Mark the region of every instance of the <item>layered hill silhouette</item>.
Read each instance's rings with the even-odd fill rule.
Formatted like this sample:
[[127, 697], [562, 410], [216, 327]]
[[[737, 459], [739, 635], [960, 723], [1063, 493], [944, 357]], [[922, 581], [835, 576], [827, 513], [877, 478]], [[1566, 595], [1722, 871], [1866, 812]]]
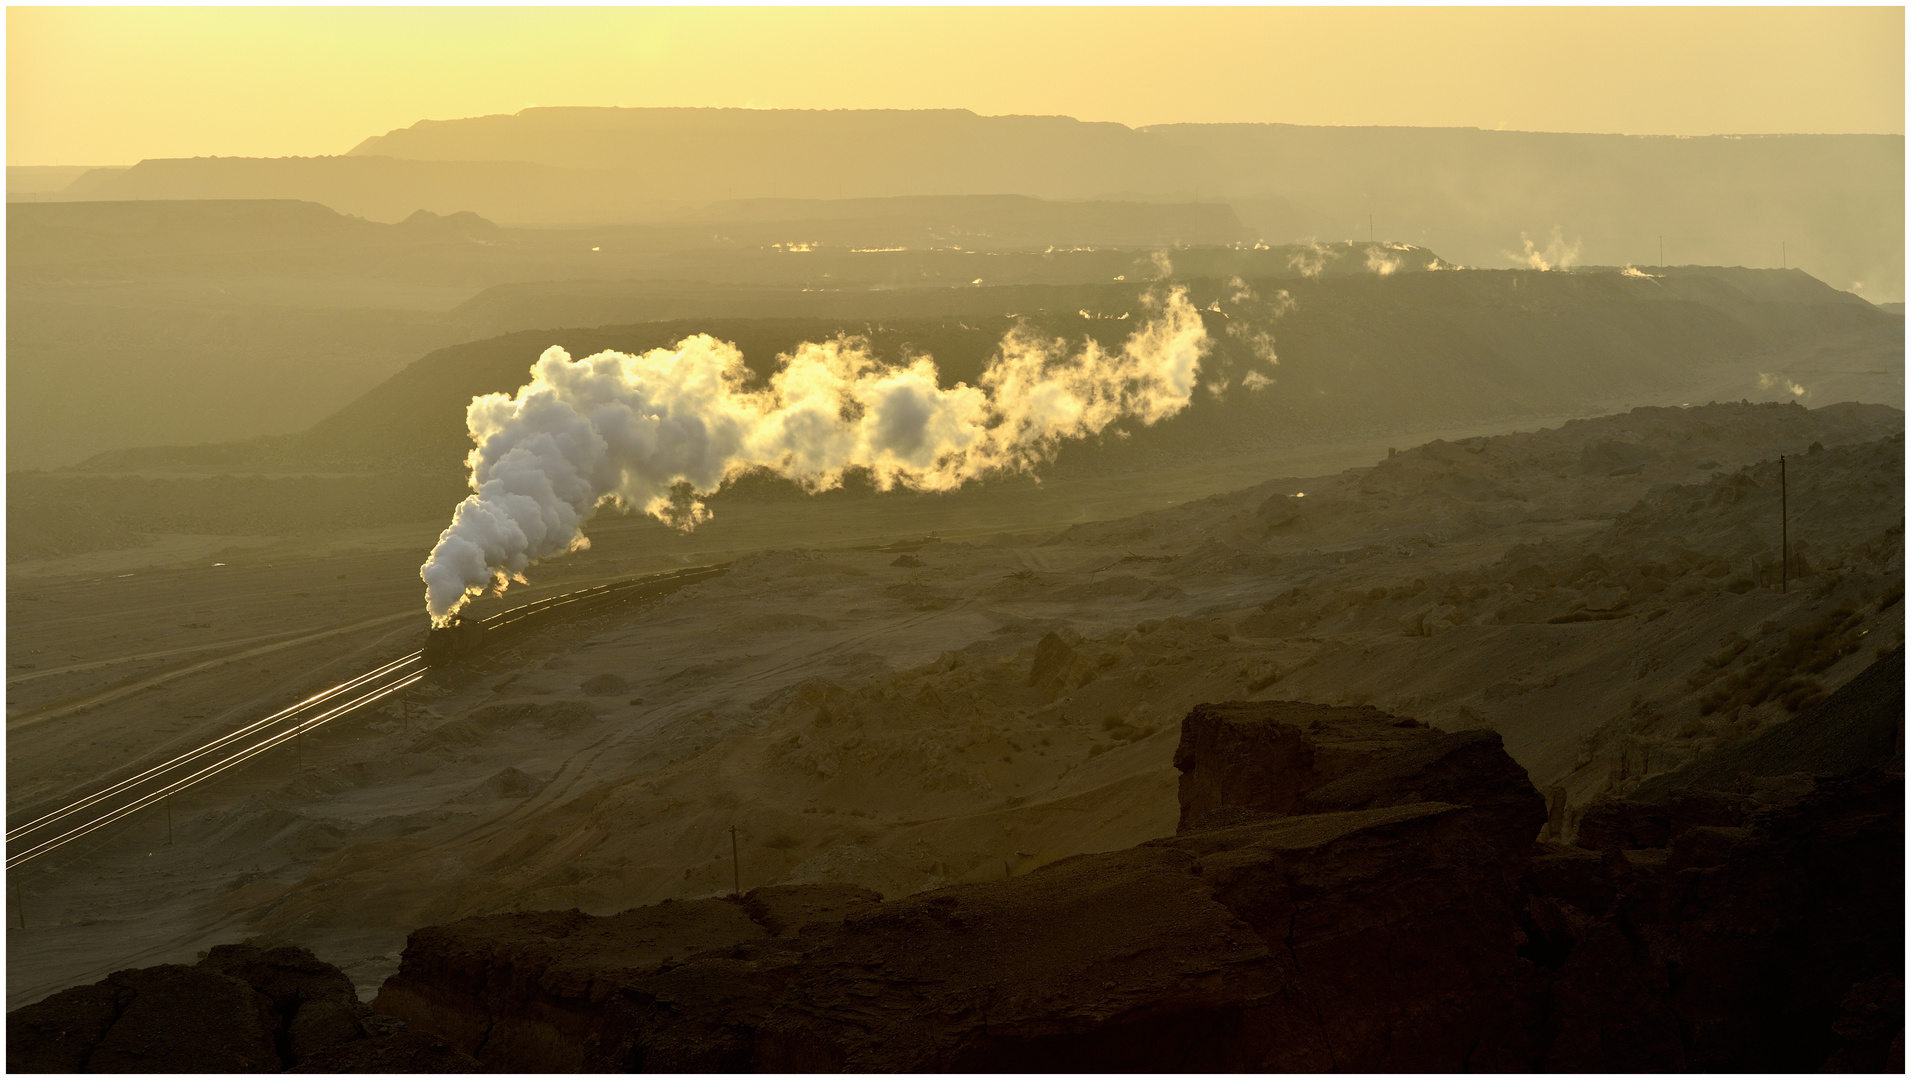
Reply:
[[[1468, 423], [1566, 413], [1630, 393], [1645, 398], [1703, 384], [1707, 371], [1833, 339], [1891, 340], [1902, 333], [1902, 319], [1799, 273], [1713, 269], [1645, 279], [1616, 272], [1451, 271], [1253, 281], [1194, 279], [1189, 286], [1215, 344], [1202, 372], [1211, 389], [1196, 394], [1187, 413], [1155, 426], [1064, 451], [1057, 469], [1116, 469], [1162, 454], [1243, 452], [1269, 443], [1429, 423]], [[606, 349], [640, 353], [703, 332], [738, 344], [754, 373], [766, 376], [795, 345], [845, 334], [867, 337], [877, 354], [893, 361], [910, 351], [934, 355], [945, 383], [975, 382], [1003, 335], [1019, 322], [1051, 335], [1120, 345], [1140, 312], [1144, 285], [1113, 284], [869, 292], [848, 312], [841, 293], [782, 293], [787, 306], [776, 318], [739, 317], [765, 301], [760, 292], [709, 289], [693, 316], [621, 325], [524, 331], [434, 351], [302, 434], [257, 442], [113, 452], [86, 462], [87, 469], [458, 469], [468, 448], [463, 409], [475, 394], [515, 391], [542, 350], [559, 344], [578, 357]], [[1274, 381], [1257, 390], [1242, 382], [1250, 370]]]
[[[1047, 200], [1013, 194], [838, 200], [765, 199], [715, 203], [674, 224], [566, 229], [507, 229], [469, 210], [440, 214], [420, 208], [392, 225], [338, 212], [315, 201], [276, 198], [194, 199], [18, 203], [9, 207], [8, 271], [34, 279], [206, 276], [227, 273], [314, 273], [458, 280], [484, 285], [546, 273], [559, 278], [680, 276], [700, 272], [728, 281], [738, 277], [737, 254], [806, 253], [813, 249], [837, 249], [838, 254], [1062, 252], [1236, 244], [1247, 234], [1226, 204]], [[1133, 253], [1117, 257], [1114, 271], [1091, 270], [1099, 279], [1133, 267]], [[685, 256], [699, 250], [713, 253], [686, 263]]]
[[[587, 325], [712, 313], [763, 315], [816, 311], [801, 297], [837, 293], [831, 313], [870, 314], [855, 298], [869, 291], [1011, 282], [1073, 283], [1158, 276], [1155, 250], [1237, 242], [1243, 229], [1228, 207], [1217, 203], [1062, 202], [1009, 195], [847, 200], [768, 200], [715, 206], [689, 220], [658, 224], [509, 229], [467, 210], [410, 210], [391, 224], [343, 214], [315, 201], [292, 199], [168, 199], [10, 204], [8, 256], [9, 461], [13, 468], [58, 467], [112, 448], [297, 432], [355, 398], [421, 355], [445, 344], [551, 323], [552, 310], [582, 312]], [[1330, 272], [1368, 272], [1357, 247], [1318, 261]], [[1261, 267], [1287, 272], [1286, 251], [1251, 252]], [[610, 284], [617, 313], [601, 315], [600, 295]], [[953, 297], [944, 310], [971, 310]], [[485, 295], [501, 285], [525, 290]]]
[[[912, 315], [1027, 314], [1041, 300], [975, 291], [994, 286], [1083, 286], [1159, 279], [1154, 252], [1171, 255], [1176, 277], [1294, 278], [1323, 251], [1325, 276], [1454, 267], [1638, 267], [1663, 279], [1707, 266], [1792, 267], [1864, 299], [1899, 303], [1903, 292], [1902, 136], [1643, 137], [1440, 129], [1082, 123], [1067, 117], [986, 117], [960, 110], [862, 111], [562, 108], [412, 124], [330, 157], [161, 159], [86, 171], [56, 192], [45, 175], [9, 207], [9, 389], [36, 405], [10, 411], [9, 457], [16, 467], [60, 467], [115, 448], [288, 434], [315, 423], [430, 349], [524, 329], [721, 317], [888, 319]], [[1806, 353], [1836, 381], [1901, 365], [1902, 344], [1820, 342]], [[938, 287], [952, 292], [932, 301], [875, 295]], [[1816, 391], [1821, 384], [1777, 364], [1766, 369]], [[67, 376], [77, 364], [98, 376], [82, 387]]]
[[208, 255], [255, 256], [268, 251], [374, 251], [383, 256], [393, 247], [495, 240], [499, 226], [469, 211], [443, 215], [420, 209], [393, 225], [343, 215], [314, 202], [280, 199], [27, 203], [8, 208], [8, 261], [11, 274], [83, 274], [100, 262], [102, 271], [126, 273], [125, 260], [141, 260], [136, 271], [186, 273], [207, 268], [202, 259]]
[[1056, 199], [1188, 196], [1231, 204], [1248, 228], [1269, 241], [1357, 238], [1369, 227], [1471, 264], [1502, 265], [1523, 253], [1522, 232], [1544, 247], [1553, 226], [1588, 262], [1621, 264], [1666, 262], [1769, 266], [1788, 258], [1829, 282], [1889, 301], [1903, 296], [1902, 136], [1810, 135], [1680, 138], [1409, 128], [1320, 128], [1289, 125], [1167, 125], [1139, 128], [1054, 117], [984, 117], [965, 111], [536, 108], [509, 115], [425, 122], [368, 139], [341, 156], [273, 159], [215, 158], [156, 160], [82, 175], [63, 195], [77, 199], [299, 198], [377, 220], [396, 221], [420, 207], [442, 213], [468, 209], [508, 225], [659, 221], [728, 199], [831, 199], [929, 195], [1018, 194]]

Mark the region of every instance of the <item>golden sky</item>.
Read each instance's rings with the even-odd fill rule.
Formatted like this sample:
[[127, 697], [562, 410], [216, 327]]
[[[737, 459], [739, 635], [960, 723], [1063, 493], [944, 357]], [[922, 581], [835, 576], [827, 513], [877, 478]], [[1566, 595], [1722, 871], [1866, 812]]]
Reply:
[[125, 164], [147, 157], [341, 154], [364, 138], [419, 121], [516, 111], [529, 105], [965, 108], [984, 114], [1037, 113], [1125, 123], [1208, 122], [1445, 126], [1651, 134], [1904, 131], [1904, 8], [518, 8], [12, 8], [7, 11], [8, 164]]

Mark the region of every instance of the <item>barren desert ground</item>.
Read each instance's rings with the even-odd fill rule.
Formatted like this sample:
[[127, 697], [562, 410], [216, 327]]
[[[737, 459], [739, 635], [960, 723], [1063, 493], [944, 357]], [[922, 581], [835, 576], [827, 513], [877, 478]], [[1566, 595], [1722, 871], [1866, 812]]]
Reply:
[[[735, 560], [729, 572], [662, 599], [599, 612], [442, 669], [397, 701], [352, 715], [173, 801], [139, 814], [10, 874], [9, 1005], [130, 966], [181, 961], [224, 939], [294, 940], [347, 970], [369, 999], [416, 926], [489, 911], [577, 907], [592, 913], [779, 882], [846, 881], [900, 896], [950, 882], [1018, 875], [1067, 855], [1121, 848], [1174, 831], [1176, 724], [1195, 702], [1259, 697], [1370, 704], [1448, 729], [1492, 726], [1543, 791], [1562, 787], [1575, 807], [1786, 717], [1902, 640], [1903, 413], [1887, 407], [1731, 403], [1359, 440], [1113, 475], [996, 482], [956, 493], [717, 502], [718, 519], [691, 535], [608, 513], [591, 526], [592, 549], [545, 565], [487, 609], [657, 570]], [[289, 537], [165, 537], [148, 547], [14, 563], [9, 570], [9, 816], [19, 821], [421, 644], [418, 565], [436, 530], [402, 527]], [[1788, 454], [1791, 536], [1805, 556], [1784, 593], [1777, 588], [1777, 455]]]

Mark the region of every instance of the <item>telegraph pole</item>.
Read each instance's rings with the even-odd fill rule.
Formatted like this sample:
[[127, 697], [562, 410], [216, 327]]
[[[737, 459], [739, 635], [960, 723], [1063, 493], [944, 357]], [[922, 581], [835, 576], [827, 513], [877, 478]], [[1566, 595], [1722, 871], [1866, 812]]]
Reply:
[[1781, 467], [1781, 594], [1787, 591], [1789, 571], [1788, 511], [1785, 456], [1781, 455], [1780, 461]]

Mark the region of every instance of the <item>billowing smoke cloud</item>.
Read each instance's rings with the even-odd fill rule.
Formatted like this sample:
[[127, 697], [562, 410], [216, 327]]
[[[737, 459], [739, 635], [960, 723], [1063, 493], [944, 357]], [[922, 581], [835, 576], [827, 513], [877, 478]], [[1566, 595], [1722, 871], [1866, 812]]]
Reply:
[[1315, 241], [1311, 241], [1291, 254], [1288, 260], [1290, 268], [1298, 270], [1305, 278], [1317, 278], [1323, 271], [1331, 251], [1327, 245]]
[[1246, 345], [1253, 356], [1271, 365], [1278, 364], [1278, 356], [1274, 347], [1274, 339], [1266, 330], [1247, 322], [1231, 322], [1226, 329], [1227, 334], [1240, 340]]
[[1390, 255], [1381, 247], [1369, 246], [1366, 255], [1366, 266], [1369, 271], [1379, 276], [1389, 276], [1398, 270], [1402, 264], [1400, 258]]
[[[1229, 280], [1230, 302], [1238, 306], [1243, 318], [1230, 317], [1225, 333], [1243, 343], [1254, 358], [1270, 366], [1279, 365], [1273, 336], [1261, 324], [1278, 320], [1297, 306], [1291, 295], [1285, 290], [1277, 290], [1268, 298], [1259, 297], [1245, 280], [1237, 276]], [[1276, 380], [1263, 372], [1250, 369], [1241, 376], [1240, 385], [1252, 393], [1274, 386]], [[1228, 384], [1223, 381], [1215, 391], [1217, 397], [1221, 396]]]
[[1528, 268], [1541, 271], [1566, 270], [1579, 261], [1582, 243], [1577, 238], [1569, 244], [1564, 241], [1561, 228], [1555, 225], [1546, 247], [1539, 250], [1525, 233], [1520, 232], [1524, 252], [1517, 254], [1503, 251], [1505, 257]]
[[1768, 390], [1778, 386], [1795, 397], [1803, 397], [1808, 395], [1809, 391], [1801, 385], [1783, 375], [1767, 373], [1758, 373], [1757, 385], [1760, 390]]
[[637, 509], [687, 531], [711, 516], [700, 498], [752, 470], [769, 470], [816, 492], [839, 486], [847, 470], [864, 470], [877, 488], [947, 491], [986, 474], [1026, 470], [1051, 456], [1062, 440], [1097, 434], [1122, 417], [1151, 425], [1187, 407], [1211, 341], [1183, 288], [1148, 301], [1150, 316], [1115, 353], [1088, 339], [1079, 349], [1017, 329], [1006, 336], [976, 386], [940, 387], [935, 362], [925, 355], [903, 365], [881, 364], [856, 338], [800, 345], [763, 388], [749, 388], [750, 375], [737, 348], [703, 334], [639, 356], [608, 351], [575, 361], [561, 347], [548, 349], [531, 368], [532, 380], [512, 395], [496, 393], [474, 398], [467, 411], [472, 495], [463, 500], [421, 571], [433, 622], [443, 624], [467, 600], [494, 585], [501, 590], [537, 560], [588, 547], [582, 528], [605, 502]]

